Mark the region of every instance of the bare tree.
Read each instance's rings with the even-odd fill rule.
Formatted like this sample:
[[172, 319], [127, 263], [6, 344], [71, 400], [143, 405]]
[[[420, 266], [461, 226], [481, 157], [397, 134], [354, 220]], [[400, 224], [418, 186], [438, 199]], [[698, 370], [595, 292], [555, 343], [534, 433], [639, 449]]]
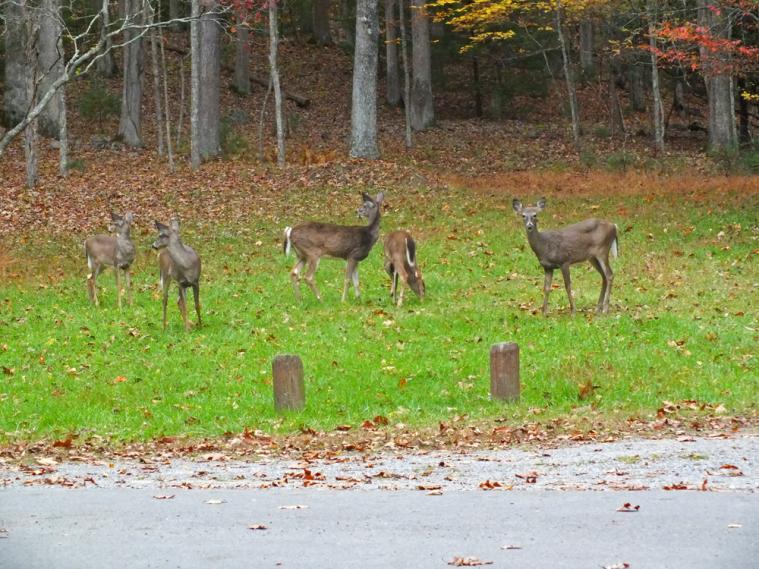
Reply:
[[[124, 29], [123, 39], [125, 46], [123, 52], [124, 67], [120, 122], [119, 121], [118, 135], [125, 144], [132, 147], [139, 147], [143, 145], [141, 127], [142, 79], [142, 34], [135, 28], [128, 26]], [[124, 0], [124, 20], [138, 27], [144, 25], [144, 7], [141, 0]]]
[[5, 35], [4, 96], [4, 122], [7, 126], [11, 127], [21, 121], [31, 101], [31, 97], [26, 76], [28, 71], [27, 42], [25, 23], [28, 17], [26, 0], [7, 1], [4, 6]]
[[425, 7], [425, 0], [412, 0], [411, 21], [412, 43], [412, 83], [410, 104], [412, 127], [418, 131], [427, 129], [434, 124], [434, 104], [432, 92], [431, 69], [431, 48], [429, 30], [429, 20]]
[[592, 78], [595, 73], [595, 64], [593, 48], [594, 48], [594, 31], [593, 20], [586, 16], [579, 24], [579, 54], [580, 66], [583, 76], [587, 78]]
[[236, 48], [235, 53], [234, 76], [234, 87], [237, 93], [245, 96], [249, 95], [251, 91], [250, 84], [250, 54], [249, 25], [245, 14], [236, 25], [236, 38], [235, 42]]
[[199, 25], [200, 31], [200, 49], [198, 56], [200, 65], [198, 94], [199, 98], [198, 119], [199, 129], [198, 133], [200, 137], [199, 146], [201, 159], [206, 160], [218, 156], [221, 150], [220, 141], [220, 39], [219, 7], [217, 0], [203, 0]]
[[332, 45], [332, 40], [330, 28], [330, 21], [329, 16], [330, 14], [331, 0], [313, 0], [312, 5], [312, 23], [314, 40], [318, 46]]
[[269, 0], [268, 4], [269, 14], [269, 29], [270, 45], [269, 58], [271, 82], [274, 91], [275, 101], [275, 115], [277, 135], [277, 161], [280, 168], [285, 166], [285, 141], [282, 93], [280, 85], [279, 71], [277, 62], [278, 42], [278, 23], [277, 0]]
[[[151, 61], [153, 80], [153, 95], [154, 101], [157, 138], [158, 154], [162, 157], [165, 151], [164, 136], [164, 113], [161, 94], [161, 80], [158, 51], [158, 29], [153, 28], [150, 33], [150, 39]], [[149, 23], [153, 25], [155, 18], [155, 9], [147, 3]], [[167, 107], [166, 112], [169, 112]]]
[[[38, 14], [39, 21], [38, 58], [37, 66], [39, 70], [40, 84], [34, 88], [41, 92], [47, 90], [54, 77], [60, 74], [63, 68], [64, 56], [60, 40], [62, 33], [59, 0], [42, 0], [40, 6]], [[55, 138], [59, 137], [63, 97], [63, 93], [59, 92], [48, 103], [39, 118], [39, 133], [46, 137]]]
[[400, 0], [385, 0], [384, 5], [386, 40], [386, 100], [389, 105], [395, 107], [399, 105], [401, 101], [401, 92], [399, 68], [397, 23], [395, 13], [395, 8], [396, 4], [400, 3]]
[[376, 90], [378, 59], [378, 0], [358, 0], [356, 10], [356, 43], [354, 53], [354, 66], [352, 91], [351, 136], [350, 156], [354, 157], [375, 159], [379, 157], [379, 151], [377, 143], [377, 119]]
[[401, 47], [403, 71], [404, 106], [405, 124], [405, 144], [407, 148], [411, 148], [413, 144], [411, 120], [411, 112], [410, 105], [407, 103], [411, 98], [410, 75], [406, 27], [405, 21], [406, 21], [405, 15], [404, 0], [398, 0], [399, 12], [399, 24], [401, 39]]
[[649, 41], [651, 57], [652, 77], [653, 112], [654, 134], [654, 144], [657, 151], [664, 152], [664, 115], [660, 87], [656, 46], [656, 33], [655, 29], [657, 20], [656, 5], [656, 0], [648, 0], [647, 5], [649, 33]]
[[581, 132], [577, 96], [569, 53], [562, 26], [563, 16], [563, 6], [561, 0], [557, 0], [555, 14], [556, 29], [562, 53], [563, 67], [568, 94], [571, 117], [573, 138], [576, 146], [580, 145], [580, 136]]

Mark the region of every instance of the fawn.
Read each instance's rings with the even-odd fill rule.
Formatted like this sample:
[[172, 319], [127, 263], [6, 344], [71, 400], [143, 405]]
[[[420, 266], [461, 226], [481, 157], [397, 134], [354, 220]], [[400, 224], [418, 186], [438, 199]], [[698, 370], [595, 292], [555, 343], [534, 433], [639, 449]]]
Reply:
[[134, 217], [132, 212], [128, 212], [125, 217], [111, 212], [111, 223], [109, 227], [109, 231], [115, 232], [116, 236], [106, 235], [97, 235], [87, 238], [84, 243], [84, 249], [90, 271], [87, 277], [87, 287], [90, 300], [98, 307], [99, 303], [97, 292], [97, 279], [99, 274], [104, 267], [110, 266], [114, 268], [116, 281], [118, 305], [120, 310], [122, 306], [122, 290], [120, 284], [120, 270], [124, 271], [129, 304], [132, 305], [132, 293], [130, 271], [130, 267], [135, 258], [135, 248], [130, 236], [130, 230]]
[[294, 248], [298, 261], [290, 273], [294, 292], [297, 299], [301, 299], [300, 287], [301, 271], [306, 265], [305, 280], [317, 298], [321, 300], [320, 293], [315, 283], [314, 276], [322, 256], [346, 259], [347, 263], [341, 301], [345, 301], [349, 284], [352, 280], [356, 298], [360, 297], [358, 270], [358, 263], [367, 257], [379, 237], [379, 228], [384, 195], [381, 191], [374, 199], [366, 193], [362, 193], [363, 202], [356, 215], [369, 221], [366, 226], [347, 226], [316, 222], [306, 222], [293, 227], [286, 227], [284, 234], [283, 248], [286, 256]]
[[192, 287], [198, 327], [202, 324], [200, 311], [199, 288], [199, 282], [201, 271], [201, 261], [197, 253], [191, 248], [183, 244], [179, 234], [180, 224], [178, 218], [172, 218], [169, 227], [155, 220], [155, 226], [159, 234], [152, 246], [154, 250], [159, 250], [158, 259], [161, 286], [163, 295], [163, 330], [165, 331], [167, 323], [167, 305], [169, 288], [172, 280], [178, 283], [178, 306], [184, 322], [185, 330], [190, 330], [190, 324], [187, 316], [186, 299], [186, 289]]
[[390, 293], [397, 306], [401, 306], [403, 302], [404, 284], [410, 288], [422, 300], [424, 299], [425, 287], [421, 271], [417, 263], [416, 250], [416, 244], [410, 233], [406, 231], [393, 231], [387, 235], [384, 241], [384, 251], [385, 255], [384, 268], [391, 278], [391, 288]]
[[559, 230], [539, 232], [537, 216], [546, 206], [546, 198], [541, 198], [534, 207], [524, 207], [519, 199], [514, 199], [512, 205], [515, 212], [522, 216], [529, 244], [545, 271], [544, 288], [543, 315], [547, 314], [548, 297], [550, 293], [554, 269], [561, 269], [570, 305], [572, 316], [576, 312], [572, 294], [570, 276], [570, 265], [582, 262], [587, 260], [602, 276], [602, 286], [596, 310], [597, 313], [608, 313], [610, 297], [613, 280], [613, 274], [609, 261], [609, 252], [616, 258], [618, 250], [616, 224], [596, 219], [589, 219], [569, 226]]

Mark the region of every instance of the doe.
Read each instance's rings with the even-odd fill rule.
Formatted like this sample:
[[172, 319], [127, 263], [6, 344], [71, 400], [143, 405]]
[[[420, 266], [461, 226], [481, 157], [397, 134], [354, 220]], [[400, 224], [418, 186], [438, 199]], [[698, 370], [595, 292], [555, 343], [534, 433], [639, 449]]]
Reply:
[[186, 289], [192, 287], [197, 321], [197, 325], [201, 326], [200, 302], [199, 297], [199, 282], [201, 271], [201, 261], [197, 253], [191, 248], [183, 244], [179, 234], [180, 224], [178, 218], [172, 218], [169, 227], [155, 220], [155, 226], [159, 234], [152, 246], [154, 250], [159, 250], [158, 261], [163, 298], [162, 302], [163, 310], [163, 330], [165, 331], [167, 323], [167, 305], [169, 288], [172, 280], [178, 283], [178, 306], [184, 322], [185, 330], [190, 330], [190, 324], [187, 316], [186, 299]]
[[342, 296], [341, 301], [345, 301], [349, 285], [352, 280], [356, 298], [360, 297], [358, 270], [358, 263], [366, 258], [378, 239], [382, 205], [385, 195], [381, 192], [374, 198], [366, 193], [362, 193], [363, 204], [357, 209], [357, 216], [369, 220], [366, 226], [348, 226], [316, 222], [306, 222], [293, 227], [285, 227], [283, 246], [285, 255], [289, 255], [290, 251], [294, 248], [298, 261], [290, 272], [294, 293], [297, 299], [301, 299], [300, 286], [301, 272], [306, 266], [305, 280], [319, 301], [321, 296], [313, 278], [322, 256], [347, 259]]
[[550, 293], [554, 270], [559, 268], [562, 273], [572, 315], [576, 314], [572, 292], [570, 276], [570, 265], [582, 262], [587, 260], [602, 276], [602, 286], [596, 313], [608, 313], [610, 297], [613, 280], [613, 274], [609, 261], [609, 252], [617, 258], [617, 226], [611, 222], [595, 219], [589, 219], [558, 230], [539, 232], [537, 216], [546, 206], [546, 198], [541, 198], [534, 207], [524, 207], [519, 199], [513, 199], [512, 206], [516, 213], [522, 216], [529, 244], [545, 271], [544, 294], [542, 313], [547, 314], [548, 297]]
[[397, 306], [401, 306], [403, 302], [404, 284], [410, 288], [420, 299], [424, 300], [425, 286], [421, 271], [417, 263], [416, 244], [409, 231], [392, 231], [387, 235], [384, 242], [384, 251], [385, 255], [384, 268], [391, 278], [391, 288], [390, 293]]
[[103, 267], [109, 266], [114, 267], [117, 291], [118, 307], [121, 308], [122, 290], [120, 284], [120, 270], [124, 271], [129, 304], [132, 305], [132, 295], [130, 271], [130, 267], [135, 258], [135, 248], [130, 236], [130, 230], [134, 217], [132, 212], [128, 212], [125, 217], [111, 212], [111, 223], [108, 230], [115, 232], [115, 236], [109, 235], [97, 235], [87, 238], [84, 243], [84, 249], [90, 271], [87, 277], [87, 286], [90, 299], [95, 305], [99, 307], [99, 301], [97, 295], [97, 278]]

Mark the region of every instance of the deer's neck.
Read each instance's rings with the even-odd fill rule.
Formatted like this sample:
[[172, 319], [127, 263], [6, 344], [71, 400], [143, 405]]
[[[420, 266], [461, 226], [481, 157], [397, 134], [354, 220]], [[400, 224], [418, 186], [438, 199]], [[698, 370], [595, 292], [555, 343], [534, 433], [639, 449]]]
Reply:
[[539, 231], [537, 227], [531, 231], [527, 231], [527, 235], [528, 241], [532, 249], [537, 256], [541, 258], [545, 250], [546, 246], [546, 242], [545, 235]]
[[373, 217], [370, 218], [366, 228], [367, 231], [372, 238], [372, 243], [376, 242], [379, 236], [380, 218], [381, 216], [379, 207], [377, 207]]
[[170, 239], [167, 249], [173, 262], [180, 267], [187, 268], [193, 264], [195, 256], [192, 253], [181, 241], [178, 237]]

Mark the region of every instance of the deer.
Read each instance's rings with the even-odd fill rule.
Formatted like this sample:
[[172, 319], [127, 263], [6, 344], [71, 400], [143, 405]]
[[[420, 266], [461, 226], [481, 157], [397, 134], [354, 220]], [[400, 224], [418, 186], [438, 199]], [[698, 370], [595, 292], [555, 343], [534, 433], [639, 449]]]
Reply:
[[384, 267], [391, 279], [391, 285], [390, 294], [397, 307], [403, 306], [404, 284], [408, 287], [422, 300], [424, 299], [425, 287], [421, 271], [417, 263], [416, 250], [416, 244], [411, 234], [407, 231], [400, 230], [389, 233], [384, 239], [384, 252], [385, 256]]
[[304, 279], [318, 300], [321, 301], [321, 295], [313, 277], [323, 256], [347, 260], [341, 301], [345, 302], [350, 282], [352, 281], [356, 298], [360, 297], [358, 269], [358, 263], [368, 257], [379, 236], [381, 209], [385, 195], [381, 192], [374, 198], [363, 191], [362, 196], [363, 203], [356, 211], [359, 218], [367, 218], [367, 226], [349, 226], [317, 222], [305, 222], [293, 227], [286, 227], [284, 233], [283, 250], [287, 257], [293, 249], [297, 257], [297, 261], [290, 273], [291, 280], [295, 296], [298, 301], [302, 299], [300, 290], [301, 272], [306, 267]]
[[190, 247], [183, 244], [179, 235], [180, 223], [177, 218], [172, 218], [168, 226], [157, 221], [154, 222], [159, 235], [152, 245], [153, 249], [159, 251], [158, 256], [160, 283], [162, 290], [163, 328], [165, 332], [167, 324], [167, 307], [169, 287], [173, 280], [178, 284], [178, 299], [177, 303], [184, 322], [185, 331], [189, 331], [190, 325], [187, 314], [186, 301], [186, 289], [192, 287], [198, 328], [202, 325], [200, 310], [199, 282], [201, 273], [201, 261], [199, 255]]
[[610, 222], [597, 219], [589, 219], [558, 230], [539, 232], [538, 227], [538, 214], [546, 208], [546, 198], [541, 198], [534, 207], [524, 207], [519, 199], [513, 199], [512, 206], [515, 212], [522, 217], [529, 244], [545, 271], [542, 315], [547, 315], [548, 298], [551, 288], [554, 270], [558, 268], [562, 273], [572, 316], [576, 312], [571, 288], [570, 271], [571, 265], [587, 261], [602, 275], [602, 286], [596, 310], [597, 313], [608, 313], [612, 285], [614, 276], [609, 261], [609, 254], [616, 258], [618, 254], [617, 226]]
[[87, 276], [87, 287], [90, 300], [94, 305], [99, 306], [99, 300], [97, 294], [97, 278], [104, 267], [113, 267], [115, 274], [118, 308], [122, 309], [122, 290], [120, 282], [120, 271], [124, 270], [125, 283], [127, 291], [129, 306], [133, 303], [130, 268], [135, 258], [135, 248], [130, 236], [131, 225], [134, 219], [133, 213], [129, 212], [122, 216], [112, 212], [109, 230], [116, 235], [95, 235], [87, 238], [84, 242], [84, 250], [90, 272]]

